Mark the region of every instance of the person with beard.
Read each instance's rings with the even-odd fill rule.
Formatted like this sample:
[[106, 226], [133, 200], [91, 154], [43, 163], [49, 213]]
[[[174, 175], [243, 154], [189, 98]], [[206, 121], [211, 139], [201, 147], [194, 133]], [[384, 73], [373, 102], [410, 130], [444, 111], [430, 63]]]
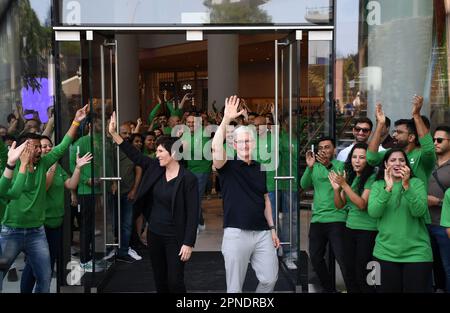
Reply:
[[[365, 117], [360, 117], [355, 121], [354, 126], [352, 130], [355, 141], [349, 146], [342, 150], [338, 153], [337, 160], [344, 162], [346, 161], [350, 152], [353, 148], [355, 144], [360, 143], [367, 143], [372, 132], [373, 124], [369, 118]], [[380, 145], [378, 151], [386, 150]]]
[[[434, 168], [436, 160], [435, 148], [433, 143], [433, 139], [426, 124], [420, 113], [423, 103], [423, 97], [415, 95], [413, 98], [413, 106], [412, 113], [413, 119], [403, 119], [397, 120], [394, 124], [395, 128], [393, 134], [394, 143], [395, 147], [403, 150], [406, 154], [414, 175], [424, 183], [426, 190], [428, 190], [428, 182]], [[367, 154], [367, 161], [369, 165], [378, 167], [387, 151], [377, 152], [381, 141], [381, 134], [384, 127], [386, 119], [382, 109], [381, 104], [377, 104], [376, 111], [377, 126], [372, 139], [369, 144], [369, 148]], [[427, 210], [426, 218], [427, 224], [431, 224], [431, 217], [429, 211]]]
[[[87, 105], [77, 111], [70, 128], [59, 145], [55, 146], [52, 151], [41, 157], [41, 136], [36, 134], [26, 133], [19, 138], [19, 144], [27, 140], [33, 147], [33, 160], [29, 167], [25, 184], [24, 191], [18, 199], [14, 199], [7, 205], [4, 217], [2, 223], [2, 228], [0, 238], [2, 244], [3, 258], [7, 259], [8, 268], [12, 263], [20, 252], [24, 252], [36, 278], [36, 285], [35, 292], [46, 293], [50, 291], [51, 274], [49, 250], [44, 227], [46, 204], [46, 174], [49, 168], [60, 159], [68, 148], [72, 141], [76, 136], [78, 128], [86, 116], [89, 111], [89, 105]], [[5, 271], [0, 271], [0, 287], [2, 283]], [[15, 166], [8, 165], [11, 170]]]
[[368, 215], [378, 220], [378, 233], [373, 253], [375, 260], [379, 263], [380, 279], [376, 290], [384, 293], [413, 292], [431, 292], [431, 285], [432, 263], [433, 259], [430, 240], [425, 221], [428, 212], [426, 188], [421, 179], [415, 178], [406, 153], [402, 148], [393, 148], [386, 152], [370, 194], [368, 204]]
[[224, 216], [223, 224], [224, 230], [222, 245], [222, 252], [225, 263], [227, 293], [238, 293], [242, 292], [249, 262], [250, 263], [259, 282], [256, 289], [256, 293], [269, 293], [273, 291], [278, 278], [278, 261], [276, 249], [281, 245], [276, 232], [272, 214], [272, 209], [266, 185], [266, 175], [261, 164], [253, 159], [252, 152], [256, 145], [255, 135], [251, 128], [244, 126], [237, 127], [234, 131], [233, 145], [236, 150], [236, 158], [228, 159], [223, 145], [230, 122], [244, 113], [244, 109], [239, 110], [240, 99], [235, 95], [225, 99], [224, 116], [222, 121], [213, 138], [212, 147], [213, 164], [219, 174], [222, 189]]
[[306, 153], [306, 159], [307, 167], [300, 181], [300, 187], [304, 190], [314, 188], [314, 193], [312, 215], [309, 234], [309, 253], [312, 265], [325, 291], [333, 293], [336, 292], [329, 269], [328, 270], [324, 257], [328, 243], [331, 250], [334, 254], [343, 274], [343, 276], [347, 289], [352, 288], [351, 279], [347, 276], [348, 271], [346, 267], [344, 253], [344, 243], [345, 223], [347, 219], [347, 214], [346, 210], [340, 210], [336, 208], [334, 201], [334, 194], [332, 186], [328, 178], [330, 171], [338, 172], [342, 172], [344, 168], [344, 163], [334, 159], [335, 153], [335, 143], [333, 139], [328, 137], [323, 137], [318, 140], [318, 150], [317, 154], [310, 150]]
[[440, 226], [441, 222], [441, 212], [443, 208], [444, 196], [446, 190], [450, 188], [450, 126], [443, 125], [437, 127], [434, 133], [434, 143], [437, 157], [437, 161], [435, 167], [429, 180], [428, 191], [428, 204], [431, 216], [431, 223], [428, 227], [432, 244], [434, 260], [433, 269], [435, 285], [435, 289], [444, 289], [450, 293], [450, 240], [447, 235], [445, 227]]
[[[436, 160], [435, 149], [432, 137], [420, 113], [423, 103], [423, 97], [419, 96], [414, 96], [413, 101], [413, 111], [412, 109], [413, 120], [407, 119], [402, 119], [398, 120], [394, 123], [395, 127], [393, 134], [394, 144], [396, 148], [403, 149], [407, 155], [413, 172], [416, 177], [422, 180], [427, 188], [429, 178], [434, 168]], [[376, 111], [377, 126], [372, 139], [369, 144], [367, 155], [367, 162], [373, 166], [378, 166], [384, 157], [386, 151], [377, 152], [381, 141], [381, 134], [384, 127], [386, 119], [382, 109], [381, 104], [377, 104]]]
[[367, 212], [367, 204], [370, 193], [371, 187], [375, 179], [374, 168], [367, 164], [366, 155], [368, 145], [365, 143], [356, 143], [351, 151], [345, 163], [345, 175], [341, 175], [332, 171], [329, 176], [334, 192], [334, 200], [335, 204], [338, 209], [348, 209], [348, 214], [346, 224], [344, 241], [346, 265], [349, 270], [348, 274], [353, 284], [349, 289], [350, 292], [367, 293], [371, 293], [375, 291], [374, 287], [368, 285], [366, 278], [368, 273], [367, 268], [368, 263], [373, 260], [372, 254], [377, 232], [377, 220], [369, 216]]

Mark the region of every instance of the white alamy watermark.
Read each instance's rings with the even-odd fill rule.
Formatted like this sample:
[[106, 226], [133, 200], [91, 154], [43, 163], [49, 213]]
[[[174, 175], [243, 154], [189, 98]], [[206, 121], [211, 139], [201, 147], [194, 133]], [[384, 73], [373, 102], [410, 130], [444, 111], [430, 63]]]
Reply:
[[378, 261], [372, 261], [367, 264], [366, 269], [371, 271], [369, 272], [366, 278], [366, 281], [369, 286], [377, 286], [381, 285], [381, 267]]

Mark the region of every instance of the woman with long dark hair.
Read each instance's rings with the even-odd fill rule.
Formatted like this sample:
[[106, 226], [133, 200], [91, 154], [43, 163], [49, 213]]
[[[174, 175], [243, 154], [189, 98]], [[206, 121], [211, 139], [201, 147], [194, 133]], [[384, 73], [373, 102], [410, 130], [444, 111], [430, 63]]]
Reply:
[[345, 164], [345, 174], [330, 172], [329, 177], [331, 183], [334, 190], [334, 200], [335, 204], [338, 209], [347, 209], [348, 213], [347, 217], [344, 242], [345, 252], [345, 261], [349, 270], [350, 283], [347, 287], [349, 292], [363, 292], [367, 293], [375, 291], [373, 286], [368, 286], [366, 278], [368, 273], [367, 268], [367, 264], [373, 259], [372, 255], [377, 233], [377, 220], [369, 216], [367, 212], [367, 203], [369, 198], [371, 187], [375, 179], [374, 168], [367, 163], [366, 158], [366, 154], [368, 146], [366, 143], [356, 143], [350, 152]]
[[368, 212], [371, 217], [378, 219], [378, 233], [373, 254], [379, 265], [379, 279], [377, 288], [382, 292], [431, 292], [432, 253], [429, 235], [425, 223], [426, 214], [428, 210], [427, 201], [427, 192], [424, 184], [420, 179], [413, 177], [411, 168], [406, 154], [402, 149], [394, 148], [386, 152], [369, 197]]
[[179, 163], [177, 156], [177, 146], [182, 149], [177, 137], [161, 136], [156, 143], [156, 159], [150, 158], [122, 139], [116, 131], [116, 117], [114, 111], [109, 125], [109, 131], [114, 141], [135, 165], [140, 166], [143, 171], [142, 178], [136, 198], [136, 205], [143, 207], [144, 215], [149, 224], [147, 237], [157, 292], [171, 292], [182, 293], [186, 292], [184, 280], [184, 264], [190, 259], [196, 238], [199, 212], [198, 193], [198, 185], [196, 177]]

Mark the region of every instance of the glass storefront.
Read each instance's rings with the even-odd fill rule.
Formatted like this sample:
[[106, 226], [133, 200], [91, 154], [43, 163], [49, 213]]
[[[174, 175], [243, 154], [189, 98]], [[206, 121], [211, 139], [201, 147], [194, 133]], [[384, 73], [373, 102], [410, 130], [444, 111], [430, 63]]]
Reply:
[[[319, 36], [311, 38], [312, 31], [304, 31], [302, 41], [288, 49], [280, 39], [278, 75], [273, 69], [273, 41], [261, 37], [275, 35], [261, 30], [255, 33], [247, 31], [243, 40], [244, 54], [239, 54], [240, 74], [253, 83], [266, 80], [260, 84], [239, 84], [239, 91], [258, 89], [259, 94], [245, 94], [251, 108], [275, 102], [274, 80], [277, 74], [279, 81], [279, 110], [282, 130], [292, 129], [291, 141], [282, 148], [291, 157], [281, 161], [285, 166], [279, 174], [290, 179], [279, 183], [287, 190], [298, 189], [297, 177], [305, 168], [304, 153], [322, 135], [335, 135], [339, 140], [357, 115], [369, 116], [373, 121], [375, 104], [381, 102], [392, 121], [411, 117], [411, 99], [414, 94], [424, 95], [425, 103], [422, 113], [430, 118], [432, 127], [450, 124], [450, 0], [376, 0], [192, 0], [149, 1], [129, 0], [0, 0], [0, 134], [8, 145], [24, 132], [45, 133], [57, 142], [66, 130], [76, 110], [86, 103], [91, 103], [97, 118], [90, 126], [104, 126], [96, 132], [104, 147], [105, 126], [112, 106], [117, 107], [116, 84], [119, 80], [114, 71], [118, 65], [116, 55], [109, 52], [118, 35], [111, 31], [104, 33], [94, 32], [92, 42], [81, 31], [81, 41], [56, 41], [53, 26], [133, 26], [162, 26], [154, 42], [169, 34], [170, 27], [211, 26], [281, 26], [299, 29], [303, 26], [334, 26], [334, 38], [329, 40]], [[146, 70], [136, 60], [136, 99], [142, 103], [140, 108], [121, 110], [127, 118], [140, 110], [142, 119], [146, 119], [151, 108], [143, 106], [165, 85], [172, 82], [172, 73], [180, 90], [188, 83], [203, 93], [197, 100], [203, 109], [208, 107], [208, 70], [200, 66], [170, 71], [168, 77], [165, 70]], [[97, 212], [93, 233], [102, 233], [94, 241], [94, 259], [101, 260], [115, 243], [113, 229], [103, 221], [112, 220], [108, 199], [97, 197], [95, 205]], [[169, 54], [176, 60], [180, 42], [159, 46], [144, 40], [157, 33], [136, 34], [131, 31], [120, 36], [134, 35], [136, 57], [145, 49], [150, 54], [156, 51], [161, 63]], [[299, 195], [300, 220], [309, 221], [311, 204], [304, 193]], [[179, 64], [196, 61], [197, 47], [183, 47], [191, 57], [178, 59]], [[66, 218], [64, 242], [79, 241], [78, 235], [71, 239], [71, 220]], [[105, 152], [96, 154], [96, 165], [110, 168], [109, 160], [101, 160]], [[116, 173], [102, 174], [103, 187], [116, 178]], [[108, 106], [104, 121], [100, 118], [102, 101]], [[59, 283], [65, 284], [68, 271], [60, 272]], [[89, 125], [83, 124], [79, 136], [88, 135]], [[62, 160], [63, 167], [69, 170], [69, 152]], [[72, 259], [66, 246], [63, 267]], [[299, 230], [299, 237], [307, 238], [308, 228]], [[185, 41], [184, 32], [174, 34], [177, 40]], [[202, 57], [207, 57], [207, 46], [205, 42]], [[253, 54], [262, 59], [260, 63], [255, 62]], [[105, 56], [101, 56], [100, 47], [105, 48]], [[289, 89], [289, 79], [294, 87]]]
[[[343, 0], [336, 3], [336, 37], [335, 92], [338, 109], [342, 114], [351, 114], [351, 110], [367, 110], [368, 117], [374, 119], [374, 110], [376, 102], [381, 102], [388, 116], [394, 121], [401, 118], [411, 118], [411, 100], [414, 94], [423, 95], [426, 101], [422, 113], [430, 118], [432, 127], [450, 122], [449, 83], [449, 40], [450, 1], [423, 0], [377, 1]], [[353, 106], [354, 100], [361, 108]]]

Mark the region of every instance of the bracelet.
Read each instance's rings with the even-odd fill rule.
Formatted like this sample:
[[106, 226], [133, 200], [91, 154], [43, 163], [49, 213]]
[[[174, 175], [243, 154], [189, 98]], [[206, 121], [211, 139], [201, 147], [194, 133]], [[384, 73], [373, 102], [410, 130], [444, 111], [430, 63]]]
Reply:
[[12, 166], [7, 163], [6, 163], [5, 167], [8, 169], [12, 170], [13, 171], [15, 169], [16, 165], [15, 164]]
[[276, 229], [274, 225], [270, 226], [269, 227], [270, 230], [275, 230]]
[[73, 125], [78, 127], [79, 125], [80, 127], [80, 123], [76, 121], [73, 121], [72, 124]]

